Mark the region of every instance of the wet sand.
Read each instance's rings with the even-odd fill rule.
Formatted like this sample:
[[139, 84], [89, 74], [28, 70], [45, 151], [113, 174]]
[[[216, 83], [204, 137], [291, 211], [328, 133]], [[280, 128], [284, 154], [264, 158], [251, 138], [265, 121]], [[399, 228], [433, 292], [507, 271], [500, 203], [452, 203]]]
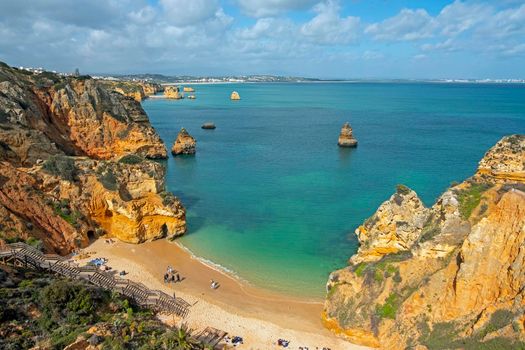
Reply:
[[[192, 305], [189, 315], [183, 321], [172, 317], [169, 321], [178, 323], [185, 322], [193, 329], [199, 331], [208, 326], [214, 327], [228, 332], [230, 336], [242, 336], [245, 343], [237, 348], [244, 349], [283, 349], [276, 344], [279, 337], [291, 341], [288, 350], [306, 346], [311, 350], [327, 347], [333, 349], [368, 349], [338, 338], [322, 326], [320, 317], [323, 307], [322, 300], [308, 300], [284, 295], [255, 287], [209, 265], [194, 257], [187, 251], [175, 243], [162, 240], [137, 245], [118, 242], [109, 244], [103, 239], [99, 239], [83, 251], [96, 253], [89, 258], [102, 257], [109, 259], [107, 265], [118, 271], [124, 270], [129, 273], [126, 277], [134, 281], [140, 282], [153, 289], [160, 289], [171, 295], [175, 294], [184, 299]], [[184, 279], [180, 282], [164, 284], [163, 276], [169, 264]], [[216, 281], [221, 285], [217, 290], [210, 289], [210, 280]]]

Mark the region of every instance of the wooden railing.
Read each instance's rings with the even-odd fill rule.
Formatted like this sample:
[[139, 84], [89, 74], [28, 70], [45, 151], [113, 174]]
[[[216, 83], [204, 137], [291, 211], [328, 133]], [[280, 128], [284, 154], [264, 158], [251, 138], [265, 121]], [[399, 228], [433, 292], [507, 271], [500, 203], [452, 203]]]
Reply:
[[38, 250], [24, 243], [13, 243], [7, 244], [5, 248], [0, 248], [0, 263], [8, 265], [30, 268], [49, 271], [72, 279], [80, 279], [88, 281], [95, 285], [108, 290], [114, 291], [131, 299], [139, 305], [161, 312], [173, 314], [183, 318], [187, 316], [191, 305], [181, 298], [176, 298], [158, 290], [151, 290], [142, 284], [118, 277], [101, 270], [94, 266], [84, 266], [80, 267], [70, 261], [68, 257], [63, 257], [51, 254], [43, 254]]

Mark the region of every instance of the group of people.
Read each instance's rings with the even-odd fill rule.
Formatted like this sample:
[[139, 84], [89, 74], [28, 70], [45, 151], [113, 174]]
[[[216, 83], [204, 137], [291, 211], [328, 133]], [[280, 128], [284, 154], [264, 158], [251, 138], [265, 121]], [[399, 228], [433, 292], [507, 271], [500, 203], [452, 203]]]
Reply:
[[278, 345], [286, 348], [289, 345], [290, 341], [282, 339], [278, 339], [277, 345], [278, 343]]
[[181, 282], [182, 280], [179, 274], [170, 266], [168, 266], [165, 274], [164, 275], [164, 283], [170, 283]]
[[243, 338], [239, 336], [235, 336], [232, 338], [231, 338], [228, 336], [226, 336], [225, 339], [225, 341], [227, 344], [230, 343], [235, 347], [239, 346], [239, 345], [243, 344]]

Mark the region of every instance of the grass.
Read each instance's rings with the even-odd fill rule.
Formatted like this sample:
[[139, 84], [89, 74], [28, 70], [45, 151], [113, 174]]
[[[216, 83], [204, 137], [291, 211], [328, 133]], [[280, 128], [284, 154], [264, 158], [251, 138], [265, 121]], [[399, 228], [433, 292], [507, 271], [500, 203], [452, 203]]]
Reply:
[[473, 211], [479, 204], [481, 200], [483, 193], [489, 189], [493, 185], [482, 183], [472, 183], [468, 189], [460, 190], [456, 191], [458, 197], [459, 205], [459, 210], [462, 218], [468, 221]]

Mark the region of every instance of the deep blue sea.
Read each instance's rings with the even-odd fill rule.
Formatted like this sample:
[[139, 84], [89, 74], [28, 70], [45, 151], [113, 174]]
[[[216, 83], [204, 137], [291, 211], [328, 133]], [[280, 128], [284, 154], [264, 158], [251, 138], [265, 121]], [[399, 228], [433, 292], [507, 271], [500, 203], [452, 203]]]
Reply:
[[[197, 154], [193, 157], [171, 157], [167, 162], [167, 185], [186, 205], [189, 233], [179, 241], [196, 255], [213, 261], [253, 284], [282, 292], [311, 297], [322, 297], [329, 272], [342, 267], [357, 248], [354, 230], [394, 192], [396, 184], [403, 183], [416, 191], [428, 206], [454, 181], [461, 181], [474, 173], [477, 163], [488, 149], [504, 135], [525, 132], [525, 85], [399, 83], [308, 83], [302, 84], [249, 84], [195, 85], [197, 100], [148, 99], [142, 105], [169, 149], [181, 127], [185, 127], [197, 140]], [[336, 144], [341, 125], [350, 121], [359, 144], [356, 149], [341, 149]], [[215, 122], [217, 130], [203, 130], [199, 127], [206, 121]], [[242, 101], [230, 101], [229, 96], [234, 89], [240, 93]]]

